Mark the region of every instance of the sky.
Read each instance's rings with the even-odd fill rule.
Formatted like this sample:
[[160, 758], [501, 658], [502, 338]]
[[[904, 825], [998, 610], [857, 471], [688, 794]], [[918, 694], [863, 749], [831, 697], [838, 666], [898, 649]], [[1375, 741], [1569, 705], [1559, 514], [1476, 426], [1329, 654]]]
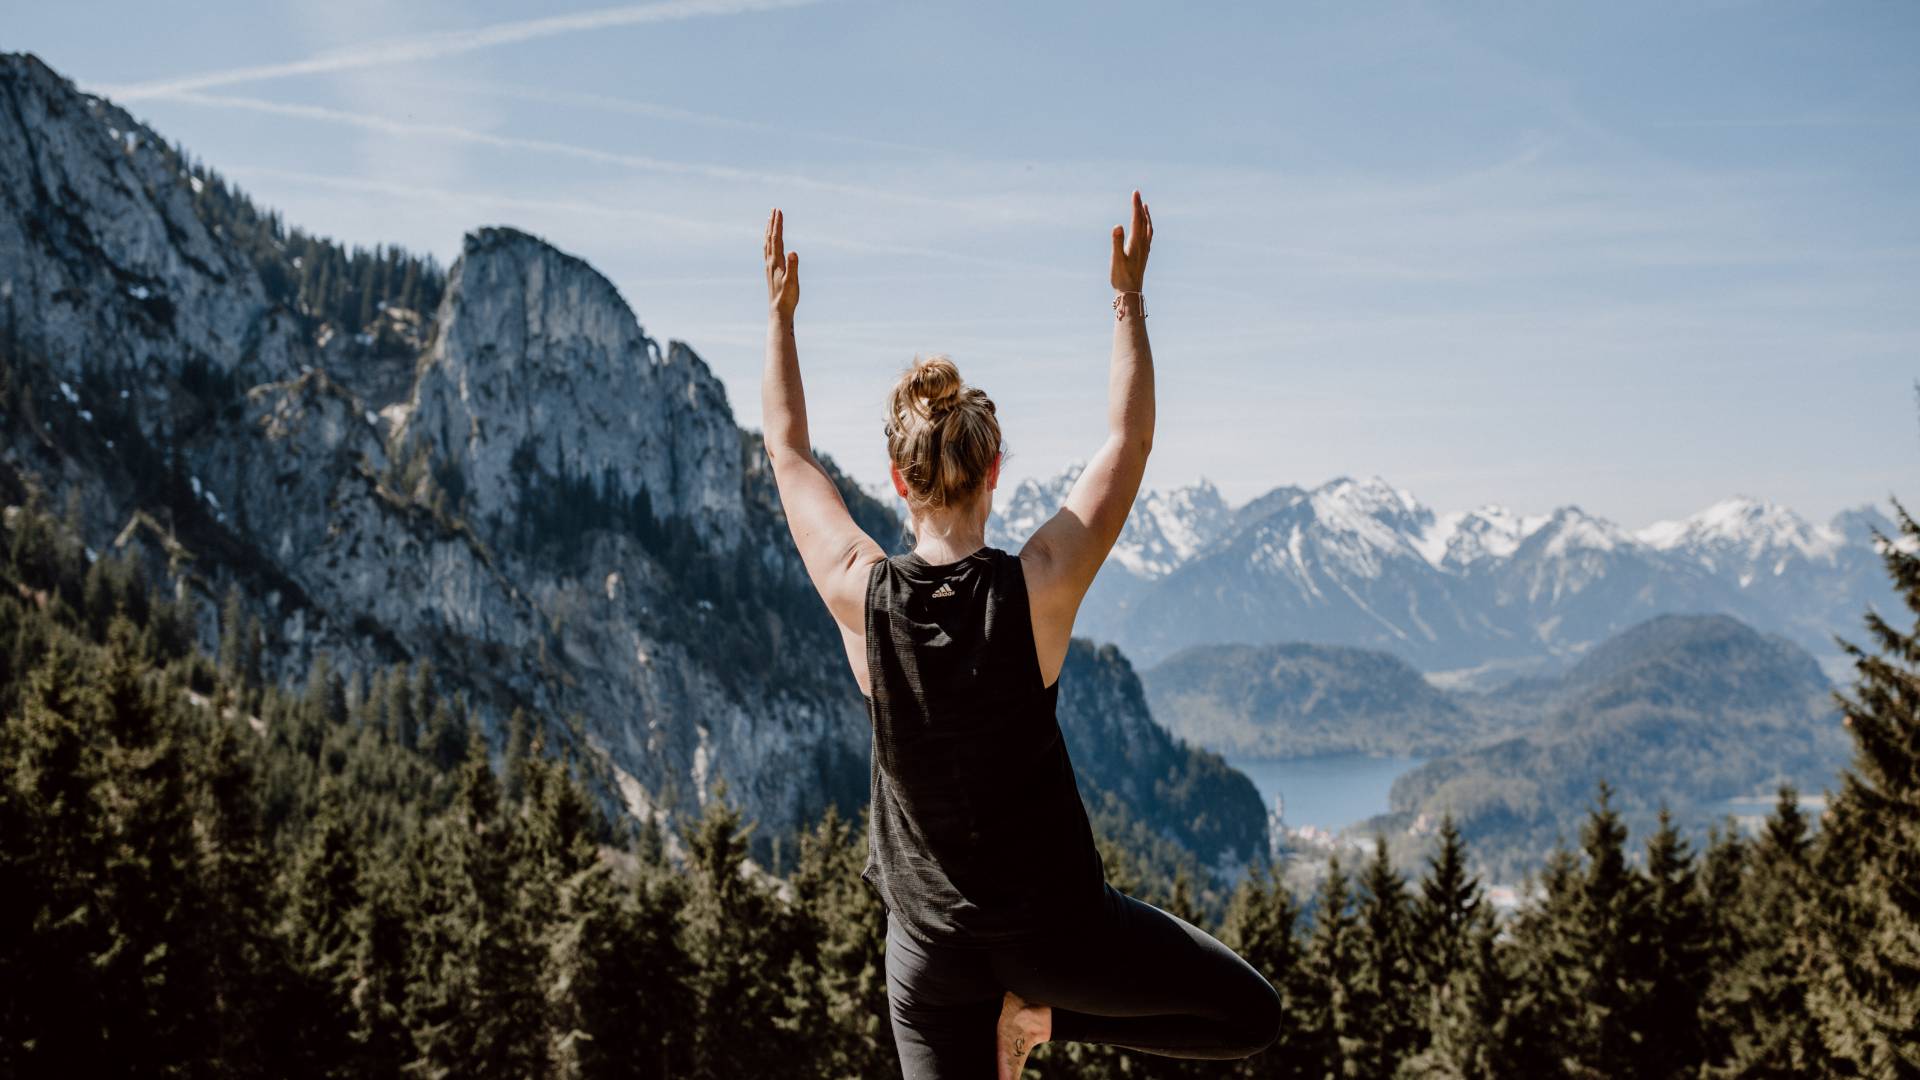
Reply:
[[1920, 5], [1892, 3], [1418, 4], [885, 3], [874, 0], [674, 0], [626, 5], [413, 2], [139, 4], [0, 0], [0, 49], [32, 51], [90, 92], [104, 93], [297, 225], [351, 244], [396, 243], [450, 263], [469, 229], [508, 223], [585, 258], [614, 281], [651, 336], [688, 342], [723, 379], [739, 422], [757, 428], [766, 308], [759, 240], [769, 207], [785, 209], [789, 247], [802, 253], [798, 337], [815, 444], [872, 488], [885, 483], [882, 401], [915, 353], [946, 352], [996, 400], [1009, 445], [1002, 488], [1087, 457], [1103, 439], [1112, 293], [1106, 279], [1108, 235], [1137, 187], [1152, 205], [1157, 233], [1146, 280], [1160, 413], [1148, 488], [1212, 481], [1235, 503], [1280, 485], [1377, 474], [1441, 511], [1496, 503], [1530, 514], [1573, 503], [1632, 529], [1738, 494], [1775, 500], [1815, 519], [1896, 494], [1920, 504]]

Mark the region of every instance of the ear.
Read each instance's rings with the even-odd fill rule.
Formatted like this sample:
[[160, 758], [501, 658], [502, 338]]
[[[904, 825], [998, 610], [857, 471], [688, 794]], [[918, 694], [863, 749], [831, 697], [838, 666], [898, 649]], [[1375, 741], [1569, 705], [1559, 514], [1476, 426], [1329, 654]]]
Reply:
[[996, 453], [987, 473], [987, 490], [996, 490], [1001, 468], [1002, 454]]
[[897, 494], [904, 499], [909, 497], [909, 491], [906, 483], [896, 464], [889, 462], [889, 473], [892, 484]]

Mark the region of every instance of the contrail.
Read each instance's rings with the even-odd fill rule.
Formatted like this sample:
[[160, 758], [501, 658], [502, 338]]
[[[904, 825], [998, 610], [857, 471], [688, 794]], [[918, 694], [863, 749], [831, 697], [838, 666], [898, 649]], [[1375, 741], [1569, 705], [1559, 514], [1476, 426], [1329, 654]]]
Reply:
[[756, 170], [718, 164], [689, 162], [607, 150], [556, 141], [502, 135], [444, 124], [415, 122], [327, 107], [185, 91], [170, 91], [165, 95], [168, 100], [332, 123], [397, 135], [433, 137], [504, 149], [530, 151], [655, 172], [782, 187], [797, 187], [868, 199], [954, 210], [985, 217], [1007, 217], [1006, 211], [995, 213], [978, 204], [894, 190], [826, 181], [803, 175]]
[[429, 59], [559, 35], [634, 25], [784, 9], [815, 4], [821, 0], [669, 0], [659, 3], [621, 6], [402, 39], [368, 42], [285, 63], [245, 67], [132, 84], [104, 87], [101, 92], [121, 102], [161, 97], [239, 83], [337, 71]]
[[530, 102], [585, 108], [650, 117], [717, 128], [765, 133], [883, 149], [949, 157], [963, 156], [953, 151], [925, 145], [742, 119], [600, 94], [570, 92], [523, 85], [479, 82], [449, 82], [442, 80], [427, 85], [456, 88], [465, 93], [486, 95]]
[[[600, 217], [627, 218], [707, 236], [740, 241], [743, 250], [751, 248], [756, 256], [761, 225], [758, 221], [746, 225], [644, 210], [629, 206], [573, 199], [529, 198], [364, 179], [266, 167], [245, 165], [225, 170], [233, 177], [255, 176], [296, 181], [325, 187], [436, 202], [495, 205], [511, 209], [549, 211]], [[1082, 275], [1047, 266], [1013, 260], [974, 256], [948, 249], [872, 242], [809, 229], [807, 243], [860, 254], [903, 257], [920, 261], [935, 260], [1031, 276], [1073, 277]], [[900, 274], [892, 273], [885, 280], [899, 280]]]

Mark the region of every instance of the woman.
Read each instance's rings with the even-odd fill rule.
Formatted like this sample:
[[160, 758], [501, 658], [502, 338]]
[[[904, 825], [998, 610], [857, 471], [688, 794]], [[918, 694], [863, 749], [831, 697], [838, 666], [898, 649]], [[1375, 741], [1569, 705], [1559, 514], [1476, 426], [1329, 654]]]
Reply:
[[889, 910], [886, 961], [891, 1021], [905, 1077], [982, 1079], [992, 1058], [1002, 1079], [1018, 1077], [1032, 1046], [1051, 1040], [1105, 1043], [1177, 1058], [1237, 1058], [1257, 1053], [1277, 1037], [1278, 995], [1260, 974], [1203, 930], [1108, 886], [1056, 720], [1055, 700], [1077, 608], [1128, 517], [1152, 443], [1153, 379], [1141, 286], [1153, 229], [1148, 207], [1133, 193], [1131, 229], [1113, 228], [1110, 275], [1115, 294], [1108, 435], [1055, 515], [1014, 555], [984, 545], [984, 531], [1000, 469], [1001, 434], [992, 402], [943, 356], [918, 360], [891, 391], [886, 428], [892, 485], [909, 506], [914, 547], [892, 559], [858, 527], [811, 450], [793, 328], [799, 293], [797, 253], [785, 251], [781, 211], [772, 211], [764, 241], [770, 320], [763, 392], [765, 441], [789, 525], [810, 577], [839, 626], [848, 661], [867, 701], [873, 729], [871, 843], [866, 873]]

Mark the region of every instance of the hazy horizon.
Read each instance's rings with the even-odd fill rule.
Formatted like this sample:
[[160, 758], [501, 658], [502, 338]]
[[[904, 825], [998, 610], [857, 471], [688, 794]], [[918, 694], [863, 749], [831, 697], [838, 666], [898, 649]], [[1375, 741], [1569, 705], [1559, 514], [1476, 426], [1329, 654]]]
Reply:
[[353, 244], [397, 243], [451, 261], [468, 229], [510, 223], [588, 260], [617, 284], [651, 335], [686, 340], [722, 376], [739, 421], [756, 428], [763, 303], [757, 238], [767, 205], [783, 205], [803, 265], [799, 333], [816, 443], [872, 489], [884, 484], [879, 404], [892, 377], [916, 352], [945, 351], [999, 402], [1011, 449], [1005, 489], [1089, 455], [1102, 436], [1108, 330], [1105, 236], [1135, 185], [1153, 202], [1159, 234], [1148, 281], [1161, 419], [1147, 486], [1173, 489], [1207, 476], [1236, 504], [1279, 485], [1378, 475], [1442, 512], [1496, 503], [1530, 514], [1572, 503], [1632, 530], [1740, 495], [1774, 500], [1816, 522], [1896, 493], [1918, 502], [1920, 333], [1920, 160], [1919, 10], [1896, 7], [1794, 11], [1703, 4], [1544, 11], [1407, 5], [1216, 12], [1139, 6], [932, 9], [864, 2], [686, 0], [562, 11], [498, 4], [116, 7], [107, 33], [98, 8], [31, 4], [11, 12], [1, 48], [34, 52], [86, 90], [108, 95], [296, 225]]

